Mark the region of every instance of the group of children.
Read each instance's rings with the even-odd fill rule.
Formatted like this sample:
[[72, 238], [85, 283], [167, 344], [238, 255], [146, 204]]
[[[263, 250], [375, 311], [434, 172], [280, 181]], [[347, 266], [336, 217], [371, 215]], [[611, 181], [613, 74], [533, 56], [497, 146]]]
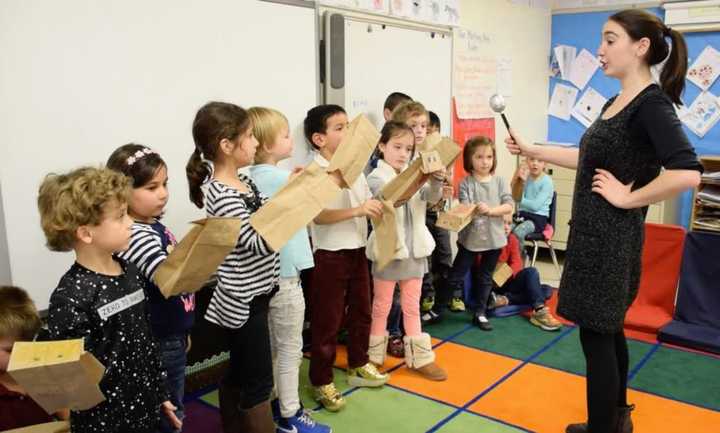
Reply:
[[[510, 234], [510, 220], [514, 207], [509, 185], [495, 173], [497, 162], [495, 144], [489, 138], [475, 137], [465, 143], [462, 158], [467, 177], [459, 185], [459, 202], [478, 205], [471, 223], [458, 234], [458, 252], [453, 262], [448, 232], [435, 226], [437, 215], [454, 196], [450, 174], [444, 169], [433, 172], [426, 184], [410, 199], [394, 209], [398, 242], [393, 260], [381, 270], [375, 262], [379, 254], [375, 233], [367, 221], [377, 221], [384, 211], [379, 192], [418, 156], [418, 146], [426, 140], [430, 116], [423, 105], [400, 93], [392, 93], [384, 106], [386, 121], [374, 156], [365, 171], [314, 218], [308, 229], [299, 231], [280, 251], [274, 251], [249, 223], [250, 216], [297, 173], [278, 168], [278, 163], [294, 153], [287, 118], [274, 109], [256, 107], [246, 110], [231, 103], [209, 102], [196, 113], [192, 128], [194, 148], [186, 167], [191, 201], [209, 216], [240, 218], [243, 223], [236, 245], [215, 273], [216, 285], [204, 319], [214, 325], [214, 337], [223, 342], [230, 355], [230, 369], [219, 385], [220, 409], [224, 432], [330, 433], [331, 427], [316, 423], [301, 405], [298, 391], [305, 303], [299, 272], [314, 267], [310, 291], [311, 319], [310, 379], [316, 400], [329, 411], [339, 411], [347, 403], [334, 384], [333, 371], [338, 335], [343, 327], [347, 330], [348, 381], [351, 386], [381, 387], [390, 376], [380, 371], [387, 353], [404, 356], [407, 367], [428, 380], [445, 381], [448, 373], [436, 362], [429, 334], [422, 332], [422, 322], [440, 321], [444, 308], [463, 310], [463, 280], [473, 266], [473, 322], [483, 330], [491, 329], [486, 310], [511, 303], [532, 303], [534, 324], [550, 331], [560, 327], [543, 303], [549, 295], [534, 269], [523, 269], [517, 258], [525, 233], [543, 230], [553, 185], [535, 160], [517, 177], [527, 179], [514, 236]], [[85, 346], [107, 369], [100, 386], [107, 400], [88, 410], [69, 413], [73, 432], [169, 432], [182, 430], [184, 374], [196, 302], [192, 293], [164, 298], [154, 278], [177, 241], [161, 221], [168, 200], [167, 167], [161, 156], [146, 145], [126, 144], [113, 152], [104, 168], [81, 168], [62, 175], [48, 175], [40, 186], [38, 201], [42, 227], [51, 251], [75, 251], [75, 262], [50, 296], [48, 327], [50, 340], [84, 338]], [[32, 340], [40, 323], [31, 300], [19, 288], [1, 288], [0, 305], [11, 305], [0, 321], [0, 399], [11, 394], [16, 400], [25, 394], [7, 373], [7, 359], [15, 340]], [[338, 105], [320, 105], [306, 112], [304, 135], [316, 152], [315, 163], [327, 168], [348, 128], [348, 114]], [[499, 260], [509, 262], [516, 276], [491, 293], [493, 272]], [[0, 429], [42, 422], [50, 417], [34, 407], [35, 418], [1, 418]], [[238, 173], [248, 166], [250, 175]]]

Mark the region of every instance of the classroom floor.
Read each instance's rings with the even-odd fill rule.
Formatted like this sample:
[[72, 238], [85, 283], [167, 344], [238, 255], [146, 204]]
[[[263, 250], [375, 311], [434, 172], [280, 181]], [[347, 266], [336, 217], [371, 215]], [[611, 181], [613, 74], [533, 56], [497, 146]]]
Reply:
[[[301, 398], [306, 408], [313, 409], [315, 420], [331, 425], [335, 433], [399, 432], [431, 432], [454, 433], [477, 432], [499, 433], [524, 432], [562, 433], [568, 423], [582, 421], [586, 418], [585, 399], [584, 362], [576, 328], [567, 326], [559, 332], [545, 332], [534, 327], [522, 316], [492, 319], [494, 331], [484, 332], [470, 325], [470, 316], [461, 312], [448, 315], [443, 323], [425, 327], [432, 336], [438, 362], [448, 371], [449, 380], [437, 383], [424, 380], [406, 368], [401, 359], [389, 357], [383, 368], [392, 374], [389, 383], [381, 389], [352, 388], [347, 385], [345, 376], [346, 360], [344, 347], [340, 346], [335, 371], [335, 383], [347, 399], [347, 408], [336, 414], [321, 409], [312, 399], [307, 376], [308, 360], [303, 361], [301, 373]], [[638, 406], [633, 415], [636, 433], [693, 432], [720, 432], [720, 357], [630, 339], [629, 402]], [[207, 433], [222, 432], [217, 405], [217, 390], [206, 390], [188, 398], [184, 431], [188, 433]], [[544, 282], [553, 281], [554, 267], [539, 264]]]

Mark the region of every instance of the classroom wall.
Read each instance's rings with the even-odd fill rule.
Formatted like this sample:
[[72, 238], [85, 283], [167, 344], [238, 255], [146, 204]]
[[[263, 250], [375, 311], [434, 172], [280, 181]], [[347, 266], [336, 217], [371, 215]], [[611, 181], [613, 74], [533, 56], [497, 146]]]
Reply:
[[[529, 140], [545, 139], [547, 132], [547, 117], [548, 55], [550, 51], [551, 13], [549, 9], [536, 8], [503, 0], [462, 0], [460, 6], [461, 16], [460, 25], [474, 31], [489, 34], [492, 38], [489, 48], [494, 56], [508, 56], [512, 58], [512, 79], [513, 95], [506, 98], [507, 107], [505, 112], [511, 125], [518, 134]], [[496, 140], [498, 144], [498, 173], [508, 179], [512, 176], [515, 166], [515, 158], [506, 151], [503, 141], [507, 133], [501, 119], [497, 115], [496, 122]]]
[[61, 2], [38, 0], [1, 0], [0, 5], [0, 113], [0, 177], [8, 248], [0, 248], [9, 258], [14, 284], [29, 290], [41, 310], [47, 307], [50, 293], [73, 260], [73, 254], [48, 252], [40, 226], [36, 200], [38, 187], [45, 174], [85, 165], [101, 166], [116, 147], [131, 141], [147, 144], [157, 150], [168, 164], [170, 197], [164, 222], [180, 239], [190, 227], [188, 223], [206, 215], [189, 202], [185, 165], [194, 147], [190, 130], [196, 110], [209, 100], [223, 100], [246, 106], [263, 105], [279, 109], [288, 117], [296, 144], [296, 162], [306, 162], [308, 150], [300, 127], [307, 110], [317, 103], [314, 9], [255, 0], [225, 0], [176, 2], [169, 0], [68, 0]]
[[6, 227], [3, 209], [2, 195], [2, 191], [0, 187], [0, 285], [7, 285], [11, 284], [11, 273], [8, 250], [7, 240]]

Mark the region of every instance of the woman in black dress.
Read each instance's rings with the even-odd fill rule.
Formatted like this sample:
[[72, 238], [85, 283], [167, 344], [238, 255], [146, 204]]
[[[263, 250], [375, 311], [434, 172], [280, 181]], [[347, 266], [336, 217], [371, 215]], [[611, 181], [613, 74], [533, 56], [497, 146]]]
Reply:
[[[687, 49], [682, 35], [666, 26], [656, 16], [641, 10], [625, 10], [612, 15], [604, 26], [598, 56], [604, 73], [621, 81], [622, 92], [607, 102], [600, 117], [584, 133], [578, 149], [527, 144], [513, 130], [506, 143], [510, 153], [525, 155], [577, 170], [565, 266], [559, 289], [559, 313], [579, 326], [580, 339], [586, 362], [588, 423], [568, 425], [566, 433], [628, 433], [632, 431], [629, 406], [626, 400], [628, 364], [628, 351], [623, 329], [625, 314], [637, 294], [640, 276], [645, 214], [648, 205], [668, 198], [684, 190], [698, 185], [702, 169], [676, 115], [673, 104], [679, 104], [687, 68]], [[655, 84], [649, 67], [666, 61], [660, 76], [660, 84]]]

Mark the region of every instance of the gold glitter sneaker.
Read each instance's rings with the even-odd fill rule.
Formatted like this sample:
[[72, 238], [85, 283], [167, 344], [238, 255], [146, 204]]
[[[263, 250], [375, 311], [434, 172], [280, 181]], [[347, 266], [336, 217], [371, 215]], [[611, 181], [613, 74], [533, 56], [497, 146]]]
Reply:
[[348, 369], [348, 382], [351, 386], [364, 387], [378, 387], [383, 385], [389, 380], [389, 375], [381, 373], [377, 369], [372, 363], [369, 362], [360, 367]]

